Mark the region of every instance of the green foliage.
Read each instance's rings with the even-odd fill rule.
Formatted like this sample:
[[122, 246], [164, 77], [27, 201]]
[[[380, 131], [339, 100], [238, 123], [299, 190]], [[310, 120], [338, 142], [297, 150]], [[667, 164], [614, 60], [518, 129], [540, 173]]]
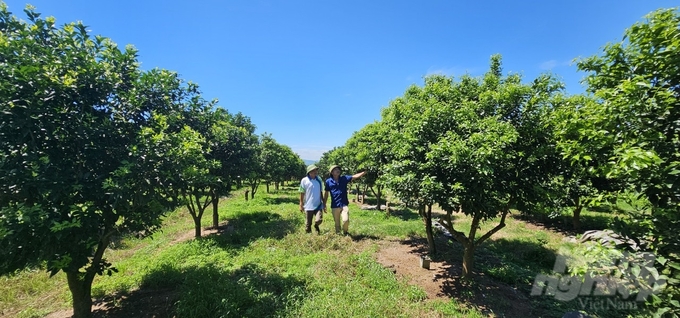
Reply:
[[652, 297], [652, 305], [657, 308], [656, 315], [666, 314], [672, 316], [680, 315], [680, 300], [678, 290], [680, 283], [680, 250], [677, 243], [680, 239], [677, 229], [680, 222], [680, 107], [678, 107], [680, 80], [680, 15], [676, 9], [654, 11], [646, 17], [646, 21], [638, 23], [627, 29], [623, 41], [605, 46], [601, 55], [589, 57], [578, 62], [579, 69], [588, 72], [586, 80], [589, 92], [593, 93], [598, 100], [587, 104], [581, 109], [583, 121], [573, 144], [581, 142], [597, 145], [602, 151], [591, 153], [577, 148], [567, 154], [576, 159], [586, 156], [600, 162], [606, 162], [602, 174], [610, 178], [619, 178], [630, 184], [652, 204], [651, 213], [637, 213], [629, 215], [631, 221], [621, 220], [618, 225], [624, 233], [636, 238], [645, 249], [657, 254], [657, 269], [669, 279], [662, 295]]
[[[424, 87], [411, 86], [403, 96], [391, 102], [389, 107], [383, 110], [383, 124], [389, 129], [390, 143], [393, 148], [392, 156], [386, 168], [386, 182], [395, 195], [405, 202], [413, 202], [420, 206], [437, 204], [449, 213], [448, 220], [443, 223], [469, 251], [504, 226], [504, 217], [498, 226], [475, 242], [475, 233], [478, 223], [507, 213], [511, 207], [526, 209], [546, 201], [549, 193], [542, 188], [550, 182], [550, 169], [557, 156], [550, 128], [550, 113], [563, 85], [547, 75], [541, 76], [529, 84], [523, 84], [518, 74], [502, 76], [500, 56], [492, 56], [490, 69], [483, 77], [475, 78], [465, 75], [458, 81], [442, 76], [426, 77]], [[468, 235], [454, 230], [449, 218], [454, 210], [473, 216], [474, 224]]]
[[[0, 238], [3, 245], [1, 269], [4, 273], [38, 261], [47, 261], [49, 271], [63, 270], [75, 271], [89, 264], [96, 273], [102, 264], [90, 264], [96, 245], [105, 244], [114, 232], [156, 226], [154, 220], [164, 211], [157, 206], [159, 198], [152, 187], [146, 187], [147, 193], [129, 197], [129, 186], [111, 187], [111, 183], [127, 185], [141, 181], [128, 173], [128, 165], [140, 159], [126, 149], [144, 126], [145, 106], [128, 98], [140, 75], [137, 68], [136, 51], [131, 48], [121, 51], [110, 40], [100, 37], [90, 38], [82, 24], [70, 23], [57, 30], [54, 18], [40, 19], [39, 14], [27, 8], [28, 23], [15, 19], [3, 4], [0, 13], [1, 44], [0, 89], [1, 102], [0, 153], [0, 204], [5, 212], [0, 220], [3, 234]], [[149, 216], [138, 219], [141, 209]], [[11, 214], [22, 216], [17, 220]]]
[[358, 164], [356, 154], [357, 149], [345, 145], [338, 147], [336, 147], [322, 154], [322, 155], [317, 165], [319, 168], [320, 172], [324, 179], [330, 177], [330, 173], [329, 170], [331, 166], [336, 165], [341, 166], [344, 172], [355, 171], [358, 169]]
[[25, 11], [29, 22], [17, 20], [2, 3], [0, 10], [0, 94], [0, 122], [0, 206], [3, 212], [0, 218], [0, 272], [6, 273], [28, 266], [44, 264], [51, 273], [66, 271], [73, 296], [75, 316], [88, 316], [90, 309], [90, 286], [95, 275], [116, 271], [102, 256], [114, 234], [130, 232], [151, 233], [160, 225], [159, 218], [166, 210], [172, 198], [161, 194], [162, 181], [158, 170], [148, 169], [156, 164], [149, 159], [152, 155], [134, 146], [158, 118], [173, 117], [172, 110], [166, 108], [171, 95], [178, 99], [184, 97], [170, 94], [160, 96], [152, 88], [161, 87], [173, 77], [165, 73], [155, 71], [143, 73], [139, 70], [135, 50], [129, 47], [122, 51], [110, 40], [99, 36], [91, 37], [81, 23], [69, 23], [60, 28], [55, 27], [55, 18], [43, 19], [29, 7]]
[[365, 126], [360, 130], [354, 133], [345, 145], [346, 149], [353, 149], [355, 162], [357, 163], [357, 169], [367, 173], [359, 180], [370, 188], [377, 200], [376, 204], [379, 206], [383, 203], [381, 199], [384, 194], [383, 190], [385, 186], [385, 182], [384, 177], [386, 165], [391, 161], [391, 154], [393, 149], [390, 143], [389, 131], [386, 126], [379, 122], [374, 122]]

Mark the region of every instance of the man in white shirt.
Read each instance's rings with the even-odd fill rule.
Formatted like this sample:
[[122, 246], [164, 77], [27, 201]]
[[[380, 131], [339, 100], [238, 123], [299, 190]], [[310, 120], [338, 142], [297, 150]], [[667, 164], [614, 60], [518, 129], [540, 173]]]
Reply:
[[307, 167], [307, 176], [301, 180], [299, 191], [300, 193], [300, 203], [299, 208], [301, 212], [306, 213], [306, 232], [311, 234], [311, 228], [312, 218], [316, 216], [314, 227], [317, 233], [320, 233], [319, 225], [323, 222], [323, 211], [325, 211], [325, 207], [322, 201], [322, 188], [323, 182], [318, 175], [318, 167], [315, 165], [311, 165]]

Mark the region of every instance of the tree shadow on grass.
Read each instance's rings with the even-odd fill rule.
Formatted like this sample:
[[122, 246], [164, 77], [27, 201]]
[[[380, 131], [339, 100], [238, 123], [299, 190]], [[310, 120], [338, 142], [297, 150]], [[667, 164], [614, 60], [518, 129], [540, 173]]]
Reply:
[[409, 221], [413, 220], [420, 219], [420, 215], [415, 211], [411, 209], [405, 208], [401, 208], [397, 209], [391, 209], [390, 212], [390, 217], [395, 217], [400, 219], [404, 221]]
[[287, 235], [295, 231], [299, 223], [293, 220], [284, 219], [279, 214], [266, 211], [260, 211], [256, 212], [242, 213], [228, 220], [228, 230], [222, 231], [214, 235], [206, 236], [205, 239], [214, 239], [219, 246], [228, 246], [232, 248], [242, 248], [248, 246], [254, 239], [267, 238], [281, 239]]
[[348, 234], [352, 240], [352, 241], [357, 242], [365, 240], [379, 240], [382, 238], [373, 235], [367, 234]]
[[285, 277], [269, 272], [255, 264], [249, 263], [235, 270], [226, 270], [210, 264], [185, 268], [176, 268], [170, 265], [162, 266], [143, 278], [140, 289], [126, 294], [103, 300], [104, 306], [94, 312], [95, 317], [170, 317], [174, 316], [185, 317], [256, 317], [285, 316], [295, 309], [295, 304], [300, 304], [308, 294], [305, 282], [292, 277]]
[[[441, 283], [439, 295], [474, 307], [487, 314], [499, 317], [560, 317], [567, 309], [568, 304], [558, 301], [553, 298], [530, 296], [531, 287], [536, 274], [551, 272], [556, 256], [555, 252], [535, 242], [500, 239], [485, 242], [475, 253], [472, 279], [462, 279], [462, 265], [464, 249], [461, 244], [442, 235], [438, 235], [435, 240], [437, 254], [430, 255], [431, 262], [442, 264], [433, 275], [433, 280]], [[411, 246], [413, 254], [428, 255], [428, 247], [426, 239], [413, 237], [401, 243]]]
[[600, 214], [596, 215], [588, 214], [584, 214], [580, 216], [580, 220], [581, 224], [580, 229], [576, 230], [573, 226], [572, 216], [568, 215], [562, 215], [552, 218], [544, 214], [512, 214], [511, 217], [529, 223], [549, 229], [549, 230], [569, 236], [577, 235], [589, 230], [603, 230], [609, 228], [614, 217], [613, 215], [606, 215]]
[[296, 198], [288, 196], [286, 197], [277, 197], [273, 198], [271, 197], [267, 197], [263, 198], [267, 205], [291, 204], [298, 205], [299, 203], [299, 198]]

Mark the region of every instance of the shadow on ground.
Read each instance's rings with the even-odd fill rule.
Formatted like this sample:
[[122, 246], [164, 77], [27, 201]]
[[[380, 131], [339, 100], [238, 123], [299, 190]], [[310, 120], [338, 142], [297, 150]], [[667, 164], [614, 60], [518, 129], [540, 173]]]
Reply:
[[239, 249], [248, 246], [254, 239], [267, 238], [280, 239], [293, 232], [299, 225], [299, 221], [284, 219], [279, 214], [266, 211], [258, 211], [256, 212], [242, 213], [230, 218], [226, 226], [216, 234], [204, 237], [204, 239], [214, 239], [219, 246]]
[[404, 208], [401, 208], [397, 209], [391, 209], [390, 212], [390, 216], [398, 218], [404, 221], [409, 221], [417, 219], [421, 218], [420, 217], [420, 215], [415, 211], [411, 209]]
[[[487, 246], [488, 242], [479, 247], [475, 254], [475, 261], [473, 267], [473, 276], [470, 280], [462, 278], [462, 271], [463, 249], [461, 244], [443, 236], [437, 236], [435, 242], [437, 253], [430, 255], [432, 263], [440, 263], [440, 268], [433, 276], [433, 280], [440, 282], [440, 288], [439, 295], [476, 308], [486, 314], [498, 317], [560, 317], [566, 311], [565, 304], [551, 299], [541, 299], [529, 295], [534, 278], [537, 273], [533, 270], [528, 269], [527, 264], [519, 265], [509, 260], [513, 257], [528, 257], [529, 262], [533, 262], [531, 266], [542, 269], [546, 267], [552, 268], [555, 257], [554, 252], [536, 243], [511, 240], [499, 240], [491, 246]], [[413, 237], [402, 242], [410, 247], [412, 253], [423, 255], [428, 254], [427, 239]], [[500, 249], [504, 249], [508, 254], [496, 254]]]
[[352, 233], [348, 234], [352, 240], [352, 241], [357, 242], [365, 240], [379, 240], [382, 238], [373, 235], [365, 234], [350, 234]]
[[250, 262], [235, 270], [225, 270], [210, 264], [186, 268], [175, 268], [169, 265], [164, 266], [144, 277], [140, 289], [126, 294], [122, 294], [100, 300], [97, 305], [98, 309], [93, 312], [94, 317], [185, 317], [258, 317], [285, 316], [295, 309], [292, 304], [300, 304], [306, 295], [306, 287], [303, 281], [290, 277], [285, 277], [269, 272]]
[[299, 198], [295, 198], [288, 196], [290, 197], [279, 197], [273, 198], [269, 197], [263, 198], [267, 205], [291, 204], [295, 204], [297, 206], [299, 203]]
[[547, 215], [514, 214], [513, 214], [510, 217], [529, 223], [549, 229], [549, 230], [569, 236], [577, 235], [589, 230], [601, 230], [609, 228], [613, 218], [613, 215], [607, 215], [603, 214], [597, 215], [581, 215], [580, 220], [581, 224], [580, 229], [576, 230], [573, 226], [572, 217], [564, 215], [552, 218]]

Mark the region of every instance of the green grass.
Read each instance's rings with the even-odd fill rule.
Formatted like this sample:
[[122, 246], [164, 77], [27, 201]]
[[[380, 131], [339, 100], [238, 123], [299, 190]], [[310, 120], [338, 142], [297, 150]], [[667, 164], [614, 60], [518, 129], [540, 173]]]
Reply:
[[[440, 316], [450, 312], [471, 313], [467, 308], [458, 310], [450, 304], [424, 304], [426, 293], [417, 287], [408, 285], [376, 262], [372, 256], [376, 249], [376, 238], [404, 238], [408, 235], [424, 231], [418, 219], [386, 218], [382, 212], [362, 211], [355, 207], [351, 208], [351, 236], [341, 236], [331, 233], [332, 217], [327, 213], [322, 235], [304, 234], [303, 214], [297, 210], [294, 191], [287, 189], [266, 194], [262, 188], [253, 200], [246, 201], [239, 194], [223, 202], [220, 208], [220, 221], [227, 220], [233, 231], [182, 242], [174, 241], [192, 230], [193, 224], [188, 214], [181, 209], [167, 215], [162, 231], [144, 239], [121, 237], [105, 255], [120, 272], [110, 276], [96, 277], [92, 291], [94, 298], [116, 298], [118, 306], [124, 307], [130, 303], [125, 301], [146, 290], [172, 291], [176, 294], [172, 310], [178, 317], [316, 317], [320, 316], [333, 317], [362, 316], [371, 317], [409, 317], [427, 315]], [[50, 312], [70, 308], [70, 300], [64, 277], [61, 273], [52, 278], [40, 270], [26, 271], [2, 278], [4, 285], [0, 289], [0, 314], [24, 317], [41, 317]], [[49, 304], [43, 300], [46, 296], [51, 296]], [[204, 226], [211, 216], [205, 215]]]
[[[460, 293], [465, 297], [448, 301], [430, 300], [420, 287], [411, 285], [376, 262], [374, 255], [381, 241], [424, 237], [424, 225], [416, 213], [408, 209], [396, 210], [388, 218], [383, 211], [365, 211], [352, 204], [350, 208], [350, 236], [334, 235], [332, 214], [325, 214], [321, 235], [304, 233], [304, 216], [299, 211], [294, 187], [284, 187], [267, 194], [262, 186], [253, 200], [245, 201], [241, 191], [236, 191], [233, 197], [222, 201], [219, 211], [221, 221], [228, 221], [229, 230], [197, 239], [178, 240], [193, 232], [193, 222], [186, 211], [179, 209], [165, 217], [163, 230], [148, 238], [140, 239], [129, 237], [120, 238], [104, 256], [120, 271], [110, 276], [100, 276], [95, 279], [92, 292], [94, 298], [110, 300], [116, 307], [108, 313], [118, 313], [121, 317], [137, 308], [134, 301], [153, 295], [167, 295], [171, 313], [180, 317], [487, 317], [489, 313], [466, 301], [481, 293], [485, 286], [480, 285]], [[574, 250], [574, 243], [563, 242], [564, 235], [557, 232], [539, 230], [516, 218], [508, 218], [506, 226], [476, 252], [476, 269], [488, 279], [527, 294], [537, 273], [550, 273], [558, 250]], [[51, 278], [41, 270], [25, 270], [14, 275], [0, 277], [0, 316], [42, 317], [51, 312], [70, 308], [70, 298], [63, 273]], [[549, 316], [563, 313], [574, 305], [536, 297], [525, 300], [538, 313]], [[463, 252], [458, 243], [449, 242], [439, 248], [449, 251], [440, 256], [445, 261], [459, 266]], [[490, 294], [487, 302], [506, 308], [513, 305], [501, 296]], [[456, 228], [467, 233], [470, 225], [469, 217], [456, 216]], [[498, 220], [482, 223], [481, 235], [496, 224]], [[209, 225], [211, 218], [207, 210], [202, 225]]]

